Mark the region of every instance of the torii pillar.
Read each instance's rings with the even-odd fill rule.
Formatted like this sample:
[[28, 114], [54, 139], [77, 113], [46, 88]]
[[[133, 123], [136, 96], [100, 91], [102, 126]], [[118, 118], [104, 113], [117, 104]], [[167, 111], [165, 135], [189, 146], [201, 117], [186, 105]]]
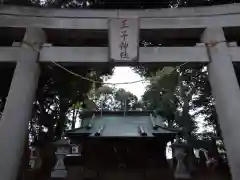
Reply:
[[[35, 50], [31, 47], [23, 43], [21, 46], [21, 52], [18, 60], [16, 66], [9, 92], [3, 113], [0, 123], [0, 180], [15, 180], [17, 176], [21, 158], [23, 154], [24, 145], [27, 135], [29, 121], [31, 117], [32, 113], [32, 108], [33, 102], [35, 98], [35, 91], [37, 87], [38, 83], [38, 79], [40, 74], [40, 69], [39, 65], [37, 61], [38, 60], [39, 52]], [[45, 41], [45, 37], [44, 33], [42, 29], [27, 28], [23, 41], [30, 44], [34, 44], [35, 48], [39, 48], [41, 44]]]
[[213, 95], [215, 99], [215, 104], [219, 122], [221, 128], [225, 146], [227, 152], [228, 160], [232, 177], [233, 180], [239, 180], [240, 176], [240, 112], [240, 91], [237, 79], [235, 73], [231, 58], [228, 52], [228, 49], [225, 37], [222, 28], [207, 28], [204, 32], [201, 41], [209, 45], [207, 46], [210, 60], [208, 67], [209, 79], [211, 86]]

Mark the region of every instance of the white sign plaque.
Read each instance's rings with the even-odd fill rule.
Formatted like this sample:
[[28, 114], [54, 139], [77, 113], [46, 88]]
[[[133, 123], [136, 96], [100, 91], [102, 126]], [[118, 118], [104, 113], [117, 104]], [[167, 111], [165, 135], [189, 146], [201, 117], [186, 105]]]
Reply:
[[137, 18], [112, 18], [114, 19], [110, 19], [109, 26], [109, 34], [110, 54], [110, 60], [117, 61], [131, 61], [138, 60], [139, 40], [139, 19]]

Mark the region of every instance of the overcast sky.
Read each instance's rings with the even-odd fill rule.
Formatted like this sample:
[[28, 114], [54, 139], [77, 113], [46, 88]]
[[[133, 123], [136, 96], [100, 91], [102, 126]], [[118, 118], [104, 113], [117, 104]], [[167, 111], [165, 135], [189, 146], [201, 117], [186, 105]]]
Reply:
[[[141, 77], [136, 73], [129, 67], [116, 67], [114, 71], [114, 73], [112, 77], [108, 80], [106, 82], [116, 83], [121, 82], [128, 82], [137, 81], [143, 79], [142, 77]], [[119, 88], [123, 88], [126, 90], [131, 92], [135, 95], [140, 99], [144, 92], [147, 84], [146, 82], [139, 82], [137, 83], [131, 84], [117, 85], [114, 87]]]

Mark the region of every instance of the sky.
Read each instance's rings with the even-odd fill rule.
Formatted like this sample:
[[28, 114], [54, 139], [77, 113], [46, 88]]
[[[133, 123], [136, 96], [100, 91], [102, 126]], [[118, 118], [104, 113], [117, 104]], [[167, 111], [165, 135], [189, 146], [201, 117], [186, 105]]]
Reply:
[[[104, 82], [112, 83], [127, 82], [137, 81], [143, 79], [141, 76], [136, 73], [129, 67], [116, 67], [114, 70], [114, 72], [110, 79]], [[147, 83], [145, 82], [139, 82], [137, 83], [131, 84], [115, 85], [116, 88], [122, 88], [132, 93], [138, 97], [139, 100], [144, 93]]]

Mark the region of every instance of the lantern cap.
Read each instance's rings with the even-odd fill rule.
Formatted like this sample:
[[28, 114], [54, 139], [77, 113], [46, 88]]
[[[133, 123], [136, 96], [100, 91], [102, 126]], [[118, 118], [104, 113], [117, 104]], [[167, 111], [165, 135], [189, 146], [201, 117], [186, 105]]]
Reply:
[[56, 146], [70, 146], [70, 139], [68, 138], [63, 138], [55, 142], [52, 143]]

